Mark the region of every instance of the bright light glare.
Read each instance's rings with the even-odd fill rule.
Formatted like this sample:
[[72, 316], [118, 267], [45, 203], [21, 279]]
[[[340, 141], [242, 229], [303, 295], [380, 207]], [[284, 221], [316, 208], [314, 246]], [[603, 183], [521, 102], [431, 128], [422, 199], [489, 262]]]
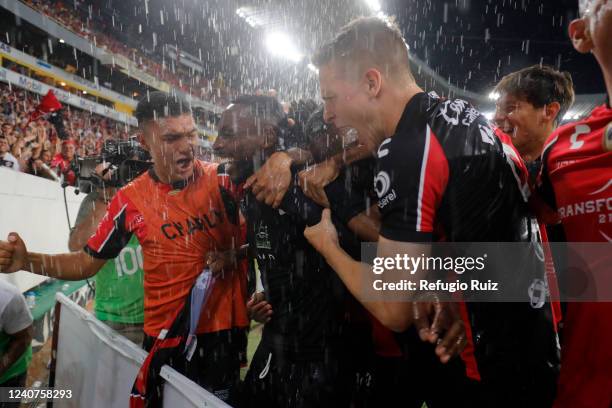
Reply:
[[307, 66], [309, 70], [310, 69], [313, 72], [317, 74], [318, 74], [319, 70], [316, 67], [316, 66], [311, 63], [310, 62]]
[[297, 49], [291, 40], [286, 34], [278, 32], [272, 32], [267, 35], [266, 40], [266, 45], [270, 53], [277, 56], [286, 58], [294, 62], [298, 62], [302, 59], [304, 55]]
[[381, 10], [381, 6], [378, 0], [366, 0], [366, 2], [369, 8], [374, 12], [378, 12]]
[[63, 44], [64, 42], [65, 44], [65, 40], [61, 38], [60, 37], [59, 42]]
[[499, 99], [500, 95], [498, 92], [490, 92], [488, 96], [490, 100], [495, 100]]
[[494, 116], [494, 112], [484, 112], [483, 115], [488, 120], [492, 120]]

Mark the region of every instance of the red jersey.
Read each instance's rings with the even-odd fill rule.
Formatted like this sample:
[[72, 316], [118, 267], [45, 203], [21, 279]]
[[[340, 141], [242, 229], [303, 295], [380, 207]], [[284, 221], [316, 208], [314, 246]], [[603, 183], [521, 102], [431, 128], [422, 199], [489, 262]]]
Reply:
[[[559, 128], [550, 137], [543, 152], [543, 167], [538, 188], [543, 198], [557, 210], [568, 242], [612, 242], [612, 153], [603, 147], [603, 135], [605, 128], [612, 120], [612, 108], [602, 105], [594, 110], [588, 118]], [[612, 404], [612, 350], [610, 346], [612, 339], [612, 302], [584, 303], [574, 302], [568, 304], [564, 318], [565, 324], [562, 348], [562, 365], [555, 407], [593, 407], [609, 408]], [[588, 260], [591, 271], [595, 273], [612, 273], [612, 245], [611, 250]]]
[[57, 175], [63, 175], [65, 180], [69, 185], [74, 186], [76, 183], [76, 175], [71, 165], [70, 161], [64, 158], [64, 157], [61, 153], [57, 153], [52, 159], [50, 167], [53, 169], [57, 169], [59, 174]]
[[[217, 174], [217, 165], [196, 160], [193, 179], [181, 186], [173, 186], [159, 182], [152, 171], [146, 172], [118, 191], [109, 205], [107, 211], [96, 232], [89, 240], [85, 250], [96, 258], [110, 259], [117, 256], [132, 234], [136, 234], [143, 250], [144, 262], [144, 331], [150, 336], [156, 337], [177, 309], [181, 307], [196, 278], [206, 266], [206, 256], [209, 251], [224, 251], [237, 247], [241, 241], [238, 208], [234, 205], [226, 205], [224, 185], [228, 182], [226, 175]], [[241, 269], [227, 274], [216, 281], [206, 310], [202, 311], [197, 333], [206, 333], [237, 327], [246, 327], [249, 322], [246, 311], [246, 274]]]

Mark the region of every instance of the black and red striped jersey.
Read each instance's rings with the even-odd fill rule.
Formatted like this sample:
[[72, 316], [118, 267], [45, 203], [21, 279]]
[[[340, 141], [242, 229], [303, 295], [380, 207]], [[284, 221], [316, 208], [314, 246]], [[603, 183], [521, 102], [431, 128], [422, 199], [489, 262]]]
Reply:
[[[380, 235], [390, 240], [405, 242], [540, 242], [539, 229], [527, 206], [529, 191], [527, 170], [507, 135], [492, 127], [479, 111], [463, 100], [443, 100], [434, 95], [419, 93], [407, 103], [394, 135], [382, 141], [377, 153], [377, 172], [374, 182], [382, 217]], [[558, 363], [558, 344], [549, 302], [530, 302], [528, 294], [529, 288], [525, 287], [526, 302], [504, 303], [467, 303], [467, 322], [470, 326], [477, 367], [484, 382], [496, 376], [507, 376], [520, 387], [532, 381], [535, 374], [554, 380]], [[543, 262], [533, 249], [522, 254], [539, 268], [529, 269], [542, 274], [523, 280], [527, 282], [545, 282]], [[504, 273], [520, 275], [522, 271], [504, 269]]]

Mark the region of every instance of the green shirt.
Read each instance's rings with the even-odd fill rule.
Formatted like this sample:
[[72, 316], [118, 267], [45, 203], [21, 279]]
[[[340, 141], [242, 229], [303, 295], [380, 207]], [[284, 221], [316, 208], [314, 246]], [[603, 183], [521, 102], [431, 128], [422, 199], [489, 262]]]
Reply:
[[[26, 372], [29, 364], [32, 358], [32, 349], [30, 344], [25, 352], [13, 364], [0, 378], [0, 385], [5, 382]], [[0, 357], [4, 354], [8, 348], [9, 342], [11, 338], [4, 332], [0, 332]]]
[[131, 239], [116, 258], [108, 260], [95, 276], [96, 288], [94, 309], [96, 317], [102, 321], [109, 321], [121, 323], [139, 324], [144, 322], [143, 256], [141, 246], [134, 234]]

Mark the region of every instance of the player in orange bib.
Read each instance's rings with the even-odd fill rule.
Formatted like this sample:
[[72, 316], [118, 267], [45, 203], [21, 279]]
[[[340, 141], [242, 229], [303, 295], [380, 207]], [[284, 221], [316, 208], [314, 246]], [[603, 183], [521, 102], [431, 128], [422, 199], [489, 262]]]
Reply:
[[[9, 234], [8, 242], [0, 241], [0, 269], [4, 272], [27, 271], [66, 280], [81, 280], [95, 275], [108, 259], [115, 258], [135, 233], [142, 247], [144, 260], [145, 330], [144, 348], [148, 350], [184, 302], [196, 278], [206, 266], [210, 254], [233, 253], [240, 245], [239, 209], [224, 202], [223, 186], [226, 176], [217, 174], [217, 165], [195, 160], [193, 148], [198, 136], [191, 110], [185, 102], [162, 92], [153, 92], [138, 104], [135, 114], [139, 122], [139, 140], [152, 157], [154, 166], [118, 191], [109, 205], [106, 214], [82, 252], [52, 255], [28, 252], [24, 243], [16, 233]], [[198, 347], [191, 360], [175, 368], [222, 399], [227, 401], [239, 379], [240, 355], [243, 336], [242, 329], [248, 326], [246, 307], [246, 277], [235, 262], [229, 261], [218, 275], [206, 307], [202, 312], [196, 333]]]

